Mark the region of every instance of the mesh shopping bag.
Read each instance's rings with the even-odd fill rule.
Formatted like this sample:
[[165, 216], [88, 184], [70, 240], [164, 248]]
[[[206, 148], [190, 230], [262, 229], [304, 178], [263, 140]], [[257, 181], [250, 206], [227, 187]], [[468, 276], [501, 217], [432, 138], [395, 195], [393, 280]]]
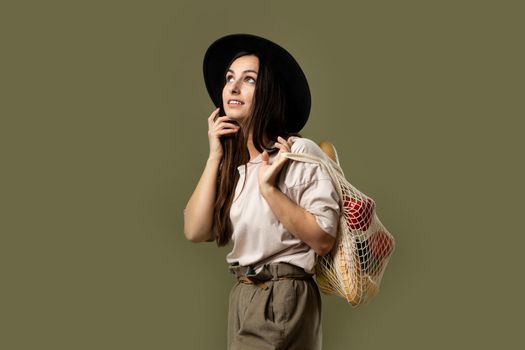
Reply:
[[292, 160], [319, 164], [330, 176], [340, 195], [340, 203], [341, 213], [336, 242], [331, 252], [323, 257], [318, 257], [316, 268], [316, 278], [319, 288], [323, 293], [336, 295], [344, 298], [354, 307], [366, 304], [378, 293], [381, 280], [386, 267], [395, 247], [395, 241], [393, 237], [383, 225], [377, 216], [374, 200], [358, 190], [346, 179], [338, 161], [336, 152], [331, 144], [326, 142], [320, 146], [331, 158], [322, 158], [306, 153], [297, 153], [283, 152], [281, 155]]

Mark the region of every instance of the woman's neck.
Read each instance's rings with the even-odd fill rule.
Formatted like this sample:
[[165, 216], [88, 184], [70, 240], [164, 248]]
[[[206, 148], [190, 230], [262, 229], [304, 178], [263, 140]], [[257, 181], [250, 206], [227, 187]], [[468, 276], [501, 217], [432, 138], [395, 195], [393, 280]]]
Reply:
[[[256, 158], [261, 154], [255, 147], [253, 143], [252, 134], [250, 134], [248, 138], [247, 145], [248, 150], [250, 155], [250, 161], [252, 161]], [[268, 144], [266, 143], [268, 142], [266, 137], [264, 137], [264, 144]]]
[[250, 155], [250, 161], [252, 161], [257, 157], [261, 154], [260, 153], [255, 147], [251, 138], [251, 136], [247, 143], [247, 147]]

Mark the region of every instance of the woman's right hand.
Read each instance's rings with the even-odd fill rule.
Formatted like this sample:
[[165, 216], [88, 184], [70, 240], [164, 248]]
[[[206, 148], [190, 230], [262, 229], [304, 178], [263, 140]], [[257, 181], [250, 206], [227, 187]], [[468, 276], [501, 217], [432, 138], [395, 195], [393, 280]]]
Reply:
[[233, 123], [228, 122], [230, 118], [226, 116], [218, 116], [219, 108], [216, 108], [208, 118], [208, 136], [210, 148], [210, 153], [209, 158], [217, 159], [218, 160], [222, 159], [223, 153], [223, 148], [220, 141], [220, 137], [224, 135], [233, 134], [237, 132], [241, 128]]

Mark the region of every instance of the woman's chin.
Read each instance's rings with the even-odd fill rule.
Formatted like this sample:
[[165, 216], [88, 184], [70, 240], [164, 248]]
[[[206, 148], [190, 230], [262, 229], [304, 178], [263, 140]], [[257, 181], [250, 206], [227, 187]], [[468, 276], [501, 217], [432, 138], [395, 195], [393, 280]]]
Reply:
[[244, 119], [245, 119], [245, 115], [236, 111], [226, 110], [226, 115], [230, 118], [238, 122], [239, 122]]

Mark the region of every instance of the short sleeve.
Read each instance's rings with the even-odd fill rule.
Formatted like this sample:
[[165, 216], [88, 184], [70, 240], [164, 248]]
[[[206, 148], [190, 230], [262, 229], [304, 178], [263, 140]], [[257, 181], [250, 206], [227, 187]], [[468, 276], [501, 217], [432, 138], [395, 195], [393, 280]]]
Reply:
[[[339, 199], [339, 194], [329, 175], [320, 165], [290, 160], [286, 171], [285, 186], [286, 194], [296, 203], [301, 207], [313, 214], [319, 226], [327, 233], [336, 238], [340, 212]], [[297, 138], [292, 146], [291, 152], [296, 153], [300, 153], [305, 152], [320, 157], [327, 157], [324, 153], [313, 141], [303, 138]]]

